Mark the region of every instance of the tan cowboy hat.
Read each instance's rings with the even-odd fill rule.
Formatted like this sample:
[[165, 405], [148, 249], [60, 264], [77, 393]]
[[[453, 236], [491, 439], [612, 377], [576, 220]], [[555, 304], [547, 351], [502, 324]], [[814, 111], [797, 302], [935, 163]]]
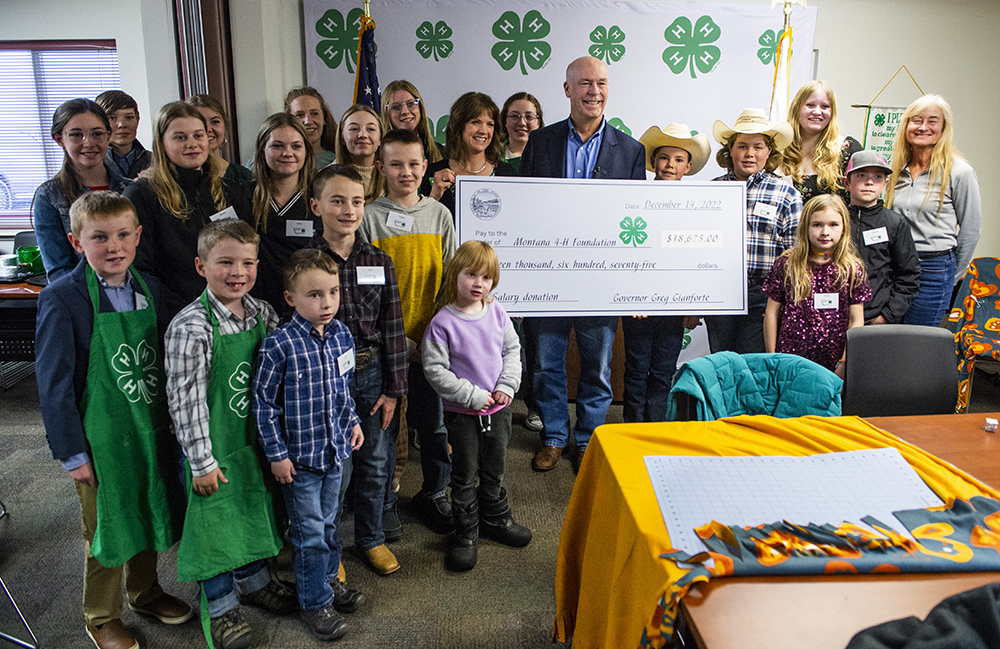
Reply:
[[701, 133], [693, 135], [686, 124], [670, 123], [665, 129], [661, 129], [657, 126], [652, 126], [639, 138], [639, 142], [645, 146], [646, 152], [646, 167], [650, 172], [654, 171], [650, 160], [657, 148], [665, 146], [670, 146], [682, 149], [688, 152], [691, 157], [692, 166], [689, 174], [696, 174], [704, 167], [711, 154], [710, 143], [707, 135]]
[[717, 142], [724, 145], [733, 134], [761, 134], [771, 136], [774, 140], [776, 149], [780, 151], [787, 147], [793, 140], [792, 126], [787, 121], [782, 121], [775, 124], [771, 123], [766, 113], [761, 109], [748, 108], [741, 113], [731, 129], [718, 119], [714, 124], [713, 134]]

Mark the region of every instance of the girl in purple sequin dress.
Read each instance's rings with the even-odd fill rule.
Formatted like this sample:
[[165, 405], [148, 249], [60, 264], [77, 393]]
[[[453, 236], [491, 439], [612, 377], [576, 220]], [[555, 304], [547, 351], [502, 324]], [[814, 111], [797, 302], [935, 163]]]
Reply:
[[850, 237], [850, 220], [843, 200], [837, 194], [817, 196], [806, 203], [797, 229], [795, 245], [776, 260], [762, 288], [768, 299], [764, 320], [764, 333], [767, 352], [791, 353], [813, 360], [843, 377], [842, 359], [847, 329], [864, 325], [863, 303], [872, 297], [863, 263], [856, 253]]

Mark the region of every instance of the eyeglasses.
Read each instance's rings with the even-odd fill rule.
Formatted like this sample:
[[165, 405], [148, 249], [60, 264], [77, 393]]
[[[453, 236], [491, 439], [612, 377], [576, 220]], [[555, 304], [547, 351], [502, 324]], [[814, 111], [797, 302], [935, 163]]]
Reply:
[[416, 109], [420, 103], [420, 99], [415, 99], [405, 102], [398, 102], [390, 104], [389, 107], [390, 111], [396, 112], [402, 110], [404, 106], [412, 109]]
[[523, 120], [525, 123], [530, 124], [534, 123], [538, 121], [538, 115], [531, 113], [524, 114], [514, 113], [509, 113], [507, 116], [507, 120], [511, 122], [517, 123]]
[[63, 133], [65, 138], [74, 143], [80, 143], [88, 139], [95, 141], [103, 140], [110, 136], [110, 131], [102, 129], [94, 129], [93, 131], [87, 132], [80, 130], [74, 130]]

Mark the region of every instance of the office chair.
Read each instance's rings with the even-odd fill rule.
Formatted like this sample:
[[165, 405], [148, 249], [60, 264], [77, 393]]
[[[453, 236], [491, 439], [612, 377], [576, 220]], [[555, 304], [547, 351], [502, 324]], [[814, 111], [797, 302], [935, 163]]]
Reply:
[[847, 333], [845, 368], [842, 408], [844, 415], [879, 416], [945, 414], [954, 412], [958, 395], [958, 378], [956, 369], [954, 336], [944, 328], [910, 325], [874, 325], [849, 329]]
[[1000, 258], [984, 257], [973, 260], [952, 305], [948, 320], [947, 328], [955, 336], [959, 382], [959, 396], [956, 412], [965, 412], [972, 392], [974, 363], [979, 359], [1000, 360], [1000, 295], [998, 269]]
[[38, 245], [36, 235], [34, 230], [29, 230], [25, 231], [20, 231], [15, 234], [13, 246], [15, 253], [17, 249], [23, 247], [34, 247]]

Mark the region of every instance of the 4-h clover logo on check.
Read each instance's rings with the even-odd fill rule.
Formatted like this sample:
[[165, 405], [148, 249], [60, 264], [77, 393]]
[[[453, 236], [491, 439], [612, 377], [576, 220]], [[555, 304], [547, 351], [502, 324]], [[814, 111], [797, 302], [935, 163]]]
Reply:
[[450, 39], [453, 33], [453, 29], [442, 20], [433, 25], [429, 21], [425, 21], [416, 29], [416, 35], [419, 39], [415, 46], [417, 51], [423, 58], [428, 59], [433, 55], [435, 61], [448, 57], [453, 51], [453, 43]]
[[634, 220], [630, 217], [624, 217], [619, 224], [622, 230], [619, 234], [619, 238], [627, 245], [631, 243], [635, 247], [642, 244], [646, 241], [648, 234], [644, 231], [648, 224], [640, 217], [636, 217]]
[[493, 57], [504, 70], [510, 71], [516, 63], [520, 62], [520, 69], [523, 75], [528, 74], [525, 64], [533, 70], [538, 70], [546, 64], [551, 54], [551, 45], [543, 40], [550, 32], [550, 24], [538, 10], [530, 10], [524, 16], [522, 30], [522, 21], [514, 11], [506, 11], [492, 26], [493, 35], [501, 41], [493, 45], [492, 52]]
[[590, 39], [593, 43], [588, 50], [591, 56], [603, 60], [608, 64], [620, 61], [627, 49], [624, 44], [625, 34], [617, 24], [610, 27], [598, 26], [590, 33]]
[[143, 340], [134, 348], [124, 343], [120, 345], [112, 360], [112, 367], [118, 373], [117, 384], [130, 403], [137, 403], [141, 397], [147, 404], [152, 403], [153, 397], [158, 395], [161, 381], [161, 377], [157, 367], [157, 354], [156, 349]]
[[353, 8], [347, 15], [346, 21], [342, 13], [334, 9], [327, 10], [317, 22], [315, 26], [317, 33], [326, 40], [319, 41], [316, 46], [316, 52], [320, 59], [331, 69], [336, 69], [344, 62], [348, 72], [354, 74], [357, 54], [360, 23], [363, 12], [361, 8]]
[[664, 50], [662, 58], [673, 73], [680, 74], [684, 69], [689, 67], [692, 78], [696, 78], [695, 67], [703, 74], [711, 72], [720, 60], [720, 49], [716, 46], [708, 44], [718, 40], [722, 31], [710, 16], [705, 15], [699, 18], [693, 27], [689, 18], [682, 16], [674, 20], [664, 33], [666, 41], [674, 45]]
[[248, 393], [252, 376], [252, 367], [249, 362], [244, 361], [239, 364], [229, 378], [228, 383], [230, 388], [235, 392], [229, 402], [230, 409], [242, 418], [246, 418], [249, 412], [250, 406], [250, 399]]

